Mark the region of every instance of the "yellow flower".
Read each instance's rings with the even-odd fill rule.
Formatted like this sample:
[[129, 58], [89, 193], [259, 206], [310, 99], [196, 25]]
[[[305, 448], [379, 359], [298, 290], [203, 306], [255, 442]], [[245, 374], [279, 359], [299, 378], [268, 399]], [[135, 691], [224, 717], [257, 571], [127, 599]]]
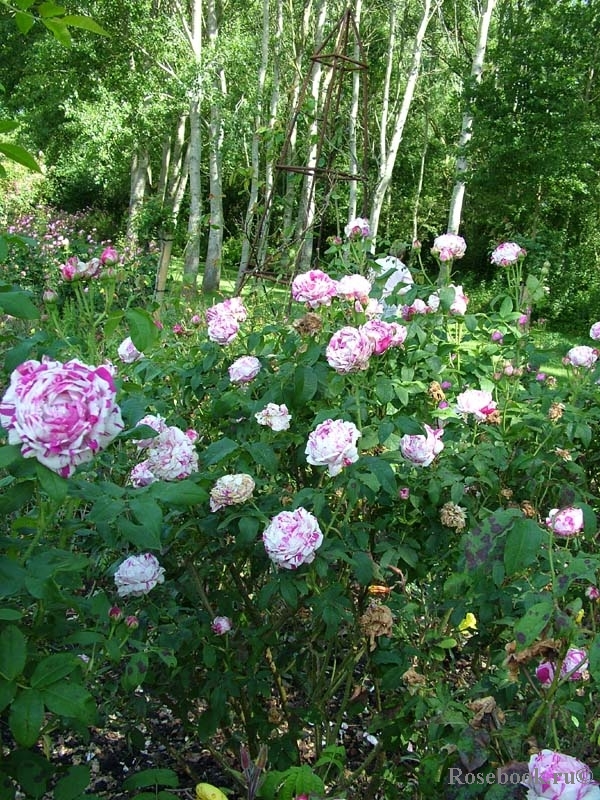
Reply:
[[579, 625], [582, 623], [584, 616], [584, 610], [582, 609], [575, 615], [574, 620], [577, 625]]
[[476, 630], [477, 628], [477, 621], [474, 613], [468, 612], [458, 626], [458, 630], [461, 632], [471, 629]]
[[227, 796], [218, 788], [208, 783], [198, 783], [195, 788], [197, 800], [228, 800]]

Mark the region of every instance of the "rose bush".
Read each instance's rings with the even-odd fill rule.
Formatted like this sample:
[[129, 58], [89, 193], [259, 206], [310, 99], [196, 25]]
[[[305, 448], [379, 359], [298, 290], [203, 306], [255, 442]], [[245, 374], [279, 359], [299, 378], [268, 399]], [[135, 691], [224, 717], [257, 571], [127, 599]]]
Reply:
[[[472, 771], [526, 761], [532, 744], [586, 759], [598, 735], [593, 712], [600, 669], [600, 610], [595, 593], [600, 560], [597, 550], [598, 425], [598, 364], [575, 369], [537, 353], [531, 325], [518, 324], [524, 312], [509, 294], [489, 309], [453, 308], [459, 286], [410, 285], [401, 302], [413, 312], [380, 318], [378, 280], [360, 301], [328, 293], [329, 280], [306, 277], [302, 295], [282, 294], [276, 307], [259, 305], [256, 292], [203, 308], [183, 305], [164, 313], [162, 329], [144, 309], [124, 308], [89, 339], [52, 334], [54, 324], [65, 325], [60, 302], [48, 322], [49, 339], [30, 337], [28, 354], [40, 365], [51, 338], [54, 355], [67, 363], [74, 344], [80, 356], [114, 355], [127, 335], [144, 358], [89, 369], [87, 386], [103, 380], [103, 412], [117, 406], [123, 422], [109, 442], [65, 477], [24, 456], [6, 424], [6, 444], [0, 450], [7, 543], [0, 557], [2, 609], [0, 620], [0, 696], [6, 700], [2, 718], [11, 739], [0, 773], [15, 785], [26, 779], [25, 754], [50, 788], [54, 780], [36, 742], [59, 728], [108, 724], [117, 712], [138, 745], [156, 708], [171, 708], [188, 736], [208, 742], [241, 791], [258, 761], [269, 767], [260, 793], [265, 800], [305, 794], [320, 797], [432, 797], [450, 766]], [[344, 242], [321, 271], [334, 284], [365, 269], [363, 236]], [[546, 662], [546, 679], [578, 652], [586, 654], [586, 670], [542, 686], [535, 673]], [[6, 385], [26, 373], [21, 348], [7, 354]], [[3, 426], [21, 413], [16, 392], [2, 408]], [[240, 359], [245, 379], [241, 384], [231, 381], [229, 368]], [[86, 418], [92, 427], [102, 424], [94, 409]], [[240, 740], [252, 752], [240, 758]]]

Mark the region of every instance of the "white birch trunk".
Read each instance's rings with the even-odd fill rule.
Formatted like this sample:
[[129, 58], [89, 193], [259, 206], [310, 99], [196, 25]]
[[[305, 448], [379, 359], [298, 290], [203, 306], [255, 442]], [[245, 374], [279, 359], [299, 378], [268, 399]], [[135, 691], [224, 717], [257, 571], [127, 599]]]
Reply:
[[[352, 96], [349, 123], [349, 170], [352, 175], [359, 173], [359, 159], [357, 139], [357, 133], [359, 125], [358, 118], [361, 96], [362, 76], [360, 70], [355, 69], [352, 78]], [[348, 220], [357, 217], [358, 193], [358, 180], [349, 180]], [[357, 29], [360, 30], [360, 25], [362, 6], [362, 0], [355, 0], [354, 19]], [[359, 42], [355, 42], [353, 57], [356, 62], [360, 61], [361, 57]]]
[[[191, 94], [189, 114], [189, 185], [190, 203], [188, 220], [187, 239], [184, 257], [183, 280], [182, 292], [192, 296], [197, 293], [197, 279], [199, 267], [202, 210], [201, 185], [201, 120], [200, 116], [201, 92], [201, 87], [198, 82], [191, 90]], [[202, 5], [201, 0], [193, 0], [191, 11], [191, 28], [187, 29], [190, 44], [196, 64], [200, 67], [202, 51]]]
[[382, 208], [385, 196], [391, 181], [397, 153], [403, 137], [404, 130], [412, 102], [420, 71], [424, 39], [431, 17], [431, 0], [424, 0], [424, 6], [422, 18], [414, 40], [411, 64], [402, 102], [395, 118], [393, 132], [385, 158], [381, 161], [379, 178], [375, 188], [371, 208], [370, 223], [374, 248]]
[[[255, 223], [259, 193], [260, 173], [260, 149], [264, 90], [268, 66], [269, 48], [270, 9], [269, 0], [263, 0], [261, 58], [258, 73], [256, 106], [254, 118], [254, 132], [251, 145], [251, 179], [249, 195], [244, 224], [242, 248], [236, 286], [236, 293], [240, 289], [245, 275], [248, 269], [252, 244], [255, 239]], [[269, 189], [265, 186], [265, 196], [270, 197]]]
[[138, 149], [133, 153], [131, 168], [129, 209], [126, 234], [129, 244], [134, 247], [137, 245], [137, 234], [136, 225], [137, 217], [143, 205], [147, 182], [149, 156], [147, 151], [141, 151]]
[[[220, 285], [224, 221], [223, 216], [222, 157], [222, 149], [224, 133], [221, 114], [221, 100], [227, 93], [224, 71], [218, 66], [214, 81], [214, 99], [211, 104], [209, 130], [209, 193], [210, 215], [207, 252], [202, 287], [203, 292], [217, 292]], [[214, 52], [219, 31], [215, 0], [208, 0], [207, 26], [208, 38]]]
[[[458, 146], [458, 153], [456, 161], [456, 177], [450, 204], [448, 223], [448, 232], [457, 234], [460, 227], [466, 186], [465, 175], [468, 165], [465, 149], [472, 137], [473, 117], [471, 107], [471, 98], [467, 98], [466, 108], [463, 114], [461, 131]], [[479, 19], [477, 36], [471, 71], [471, 78], [476, 84], [481, 81], [490, 23], [497, 0], [486, 0]]]

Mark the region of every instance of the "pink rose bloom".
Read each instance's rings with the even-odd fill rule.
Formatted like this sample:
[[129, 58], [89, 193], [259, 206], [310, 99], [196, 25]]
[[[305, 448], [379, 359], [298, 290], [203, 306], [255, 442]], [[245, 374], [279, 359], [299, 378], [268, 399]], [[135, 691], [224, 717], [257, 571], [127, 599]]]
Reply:
[[564, 678], [569, 674], [569, 680], [576, 681], [583, 679], [585, 673], [589, 668], [587, 653], [584, 649], [574, 647], [570, 647], [567, 652], [561, 666], [560, 677]]
[[456, 412], [461, 415], [466, 416], [473, 414], [477, 420], [485, 420], [489, 414], [496, 410], [497, 406], [493, 400], [491, 392], [484, 390], [468, 389], [457, 396], [456, 401]]
[[94, 278], [99, 277], [102, 270], [102, 263], [99, 258], [94, 257], [84, 264], [84, 271], [82, 277], [90, 278]]
[[567, 353], [565, 359], [567, 364], [569, 364], [574, 367], [584, 367], [589, 368], [593, 367], [598, 358], [598, 349], [585, 345], [572, 347]]
[[434, 241], [431, 251], [433, 255], [438, 257], [440, 261], [444, 262], [462, 258], [466, 251], [466, 245], [465, 240], [460, 236], [455, 234], [447, 233], [437, 237]]
[[195, 314], [190, 318], [190, 323], [195, 326], [199, 326], [202, 322], [202, 318], [199, 314]]
[[597, 341], [600, 340], [600, 321], [593, 324], [590, 329], [589, 334], [592, 339]]
[[[164, 418], [159, 415], [147, 415], [138, 421], [137, 426], [147, 426], [154, 429], [159, 434], [163, 432], [168, 427]], [[143, 449], [151, 445], [155, 438], [149, 438], [147, 439], [133, 440], [137, 445], [139, 449]]]
[[261, 363], [259, 359], [253, 356], [242, 356], [234, 361], [228, 368], [229, 376], [232, 383], [239, 384], [243, 384], [251, 382], [258, 374], [261, 368]]
[[361, 332], [365, 334], [372, 341], [375, 355], [379, 355], [386, 351], [391, 346], [394, 344], [394, 338], [399, 335], [397, 331], [392, 324], [380, 319], [373, 319], [368, 321], [360, 327]]
[[[420, 298], [416, 298], [410, 306], [406, 305], [401, 307], [400, 312], [401, 315], [404, 320], [409, 321], [413, 316], [417, 315], [430, 313], [434, 309]], [[437, 305], [439, 306], [439, 297]]]
[[309, 464], [328, 467], [329, 475], [334, 476], [340, 473], [343, 468], [357, 461], [359, 457], [356, 443], [361, 434], [353, 423], [340, 420], [327, 419], [316, 427], [309, 435], [305, 451]]
[[104, 249], [100, 257], [100, 261], [102, 265], [113, 265], [119, 262], [119, 255], [117, 251], [114, 247], [110, 246]]
[[400, 324], [396, 322], [389, 323], [393, 330], [391, 346], [395, 346], [399, 347], [403, 345], [406, 339], [408, 334], [408, 330], [405, 326]]
[[497, 246], [491, 254], [491, 263], [498, 266], [508, 266], [517, 262], [520, 258], [524, 258], [526, 255], [526, 250], [516, 243], [514, 242], [506, 242]]
[[361, 330], [350, 326], [345, 326], [332, 335], [326, 349], [326, 357], [329, 364], [336, 372], [343, 374], [368, 369], [369, 360], [374, 351], [373, 340]]
[[502, 344], [504, 338], [502, 332], [498, 330], [496, 330], [492, 332], [491, 337], [491, 341], [496, 342], [500, 344]]
[[337, 296], [349, 300], [355, 300], [367, 303], [372, 286], [369, 280], [360, 274], [352, 274], [342, 277], [337, 283]]
[[594, 585], [591, 585], [586, 588], [585, 593], [588, 598], [592, 601], [596, 601], [600, 599], [600, 589]]
[[216, 314], [208, 318], [207, 332], [209, 340], [221, 345], [226, 345], [233, 341], [238, 335], [240, 328], [238, 321], [234, 317], [227, 314]]
[[181, 323], [177, 323], [172, 326], [172, 331], [177, 335], [182, 335], [185, 331], [184, 327]]
[[367, 238], [371, 236], [370, 224], [369, 220], [358, 216], [357, 218], [351, 219], [345, 227], [344, 231], [347, 238], [352, 239]]
[[546, 519], [546, 524], [555, 534], [565, 537], [569, 537], [578, 534], [583, 530], [584, 524], [583, 509], [572, 507], [566, 507], [561, 509], [552, 509]]
[[129, 477], [129, 482], [136, 488], [142, 488], [156, 482], [157, 479], [150, 469], [146, 460], [134, 466], [130, 472]]
[[164, 568], [160, 566], [155, 556], [149, 553], [131, 556], [121, 563], [114, 576], [118, 595], [122, 597], [129, 595], [136, 597], [144, 596], [153, 589], [156, 585], [164, 582]]
[[133, 343], [131, 337], [128, 337], [122, 341], [117, 350], [118, 356], [125, 363], [132, 363], [144, 357], [144, 354], [137, 349]]
[[172, 481], [184, 479], [198, 470], [198, 457], [193, 443], [185, 432], [176, 427], [172, 426], [160, 432], [156, 438], [152, 439], [147, 451], [146, 465], [148, 470], [152, 473], [157, 480]]
[[409, 499], [410, 495], [410, 489], [407, 487], [403, 487], [399, 489], [398, 495], [401, 500], [405, 500]]
[[290, 425], [291, 417], [285, 404], [268, 403], [265, 408], [255, 414], [255, 418], [259, 424], [270, 428], [274, 431], [281, 431], [289, 429]]
[[251, 498], [256, 484], [250, 475], [243, 473], [224, 475], [216, 481], [210, 493], [210, 506], [212, 513], [222, 508], [238, 504], [242, 504]]
[[441, 440], [443, 435], [443, 429], [433, 429], [429, 425], [425, 424], [426, 435], [404, 435], [400, 441], [400, 449], [403, 457], [415, 465], [425, 467], [430, 465], [438, 454], [444, 449], [444, 445]]
[[337, 296], [337, 282], [324, 272], [318, 269], [299, 274], [293, 279], [291, 288], [293, 300], [300, 302], [305, 302], [312, 308], [331, 305], [332, 298]]
[[95, 453], [107, 447], [124, 427], [120, 410], [116, 402], [116, 389], [110, 369], [106, 366], [90, 367], [76, 360], [63, 363], [44, 357], [41, 362], [34, 360], [26, 361], [12, 372], [10, 385], [0, 403], [0, 424], [7, 430], [9, 444], [21, 444], [21, 453], [26, 458], [32, 457], [63, 477], [69, 477], [78, 465], [92, 460]]
[[293, 511], [284, 511], [275, 516], [263, 533], [263, 541], [267, 554], [274, 564], [284, 569], [295, 569], [302, 565], [311, 563], [315, 557], [315, 552], [322, 544], [323, 536], [316, 518], [302, 506]]
[[528, 765], [528, 774], [522, 779], [522, 784], [528, 787], [527, 800], [537, 800], [537, 798], [546, 798], [550, 800], [600, 800], [600, 789], [597, 782], [592, 780], [592, 771], [582, 762], [568, 755], [547, 749], [531, 756]]
[[462, 285], [449, 284], [450, 288], [453, 288], [455, 293], [454, 298], [450, 306], [449, 311], [452, 314], [464, 315], [466, 313], [468, 304], [468, 298], [464, 293]]
[[64, 264], [59, 267], [59, 270], [64, 280], [70, 282], [78, 278], [85, 276], [87, 269], [87, 264], [79, 260], [76, 256], [71, 256]]
[[549, 688], [553, 683], [555, 675], [555, 671], [554, 664], [549, 661], [544, 661], [539, 664], [536, 669], [536, 677], [544, 688]]
[[230, 618], [225, 616], [218, 616], [213, 619], [211, 625], [211, 629], [213, 633], [220, 636], [225, 634], [232, 630], [232, 623]]
[[236, 322], [241, 323], [247, 319], [248, 313], [242, 301], [239, 297], [233, 297], [214, 305], [206, 310], [206, 316], [208, 321], [216, 317], [229, 317], [235, 319]]

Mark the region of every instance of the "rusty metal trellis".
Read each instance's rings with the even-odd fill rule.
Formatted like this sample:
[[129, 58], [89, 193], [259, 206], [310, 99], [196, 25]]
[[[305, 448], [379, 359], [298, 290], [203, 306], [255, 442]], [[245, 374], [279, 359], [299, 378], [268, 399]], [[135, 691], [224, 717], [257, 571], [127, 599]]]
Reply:
[[[313, 202], [318, 181], [323, 188], [319, 208], [315, 210], [315, 225], [311, 226], [318, 229], [317, 252], [321, 246], [323, 235], [322, 222], [336, 185], [341, 181], [359, 181], [365, 186], [362, 195], [362, 215], [366, 214], [368, 200], [366, 188], [368, 151], [367, 80], [367, 65], [358, 29], [351, 10], [347, 8], [335, 27], [312, 57], [309, 69], [302, 83], [295, 106], [292, 110], [276, 168], [279, 173], [296, 173], [312, 177], [309, 202]], [[319, 121], [315, 151], [314, 166], [291, 163], [291, 143], [306, 101], [308, 89], [313, 81], [315, 64], [321, 64], [333, 73], [325, 82], [327, 88], [319, 114]], [[357, 70], [361, 74], [360, 97], [360, 126], [362, 130], [362, 140], [360, 144], [362, 163], [353, 173], [350, 169], [341, 169], [338, 162], [343, 158], [349, 165], [350, 153], [349, 148], [342, 149], [339, 145], [340, 134], [344, 133], [339, 123], [343, 97], [348, 97], [346, 78]], [[259, 250], [265, 227], [268, 223], [276, 189], [275, 182], [265, 200], [263, 213], [257, 224], [251, 250], [255, 261], [248, 266], [247, 276], [253, 274], [258, 275], [268, 271], [268, 265], [256, 263], [256, 255]], [[348, 52], [351, 48], [358, 53], [358, 58]], [[286, 244], [287, 249], [295, 243], [288, 240]], [[296, 240], [304, 237], [305, 230]]]

